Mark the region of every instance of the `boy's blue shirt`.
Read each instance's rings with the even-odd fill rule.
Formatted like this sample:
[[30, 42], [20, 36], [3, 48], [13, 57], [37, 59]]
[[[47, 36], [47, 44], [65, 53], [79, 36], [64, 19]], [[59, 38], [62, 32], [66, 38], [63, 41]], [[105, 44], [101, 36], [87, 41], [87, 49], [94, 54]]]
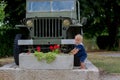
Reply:
[[87, 53], [86, 52], [83, 44], [81, 43], [77, 45], [75, 45], [75, 48], [79, 50], [77, 54], [76, 55], [80, 57], [82, 56], [86, 56], [87, 58]]

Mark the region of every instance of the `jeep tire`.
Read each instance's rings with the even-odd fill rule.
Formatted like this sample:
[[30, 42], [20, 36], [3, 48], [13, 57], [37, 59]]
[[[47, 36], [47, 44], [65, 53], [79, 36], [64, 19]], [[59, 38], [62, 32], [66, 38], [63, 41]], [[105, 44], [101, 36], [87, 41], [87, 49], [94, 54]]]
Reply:
[[22, 38], [22, 34], [16, 34], [14, 41], [13, 50], [14, 60], [17, 66], [18, 64], [19, 66], [19, 53], [21, 53], [21, 51], [22, 51], [20, 46], [18, 44], [18, 40]]

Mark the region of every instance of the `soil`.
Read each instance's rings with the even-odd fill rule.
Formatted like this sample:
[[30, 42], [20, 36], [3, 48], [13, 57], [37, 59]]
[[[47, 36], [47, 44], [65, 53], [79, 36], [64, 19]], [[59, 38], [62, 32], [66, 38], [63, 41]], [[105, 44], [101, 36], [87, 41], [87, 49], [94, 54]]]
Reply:
[[13, 57], [7, 57], [5, 58], [0, 58], [0, 67], [6, 64], [12, 63], [14, 61]]

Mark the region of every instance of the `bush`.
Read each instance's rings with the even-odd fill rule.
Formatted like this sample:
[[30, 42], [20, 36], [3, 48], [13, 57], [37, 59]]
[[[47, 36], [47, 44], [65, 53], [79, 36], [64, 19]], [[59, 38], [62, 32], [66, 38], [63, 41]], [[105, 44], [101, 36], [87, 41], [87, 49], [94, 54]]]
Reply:
[[108, 49], [110, 41], [108, 40], [110, 40], [109, 37], [110, 36], [98, 36], [97, 39], [97, 44], [99, 48], [105, 50], [103, 49]]
[[115, 44], [111, 45], [112, 41], [111, 42], [112, 39], [108, 36], [104, 36], [106, 35], [102, 36], [98, 36], [97, 39], [97, 44], [99, 48], [103, 50], [107, 50], [118, 51], [119, 49], [119, 42], [117, 38]]
[[16, 34], [18, 30], [14, 29], [0, 29], [0, 57], [5, 57], [14, 55], [13, 54], [13, 43], [15, 35]]

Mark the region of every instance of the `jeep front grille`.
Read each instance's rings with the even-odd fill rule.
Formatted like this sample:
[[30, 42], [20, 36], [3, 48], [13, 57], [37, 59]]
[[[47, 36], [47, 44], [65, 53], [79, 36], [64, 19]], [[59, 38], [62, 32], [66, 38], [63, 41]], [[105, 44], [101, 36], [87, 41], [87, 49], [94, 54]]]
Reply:
[[54, 37], [61, 37], [62, 35], [62, 19], [54, 18], [37, 18], [35, 19], [34, 20], [34, 36], [37, 37], [41, 37], [45, 38], [45, 37], [49, 38], [50, 37], [51, 38], [52, 37], [56, 38]]

